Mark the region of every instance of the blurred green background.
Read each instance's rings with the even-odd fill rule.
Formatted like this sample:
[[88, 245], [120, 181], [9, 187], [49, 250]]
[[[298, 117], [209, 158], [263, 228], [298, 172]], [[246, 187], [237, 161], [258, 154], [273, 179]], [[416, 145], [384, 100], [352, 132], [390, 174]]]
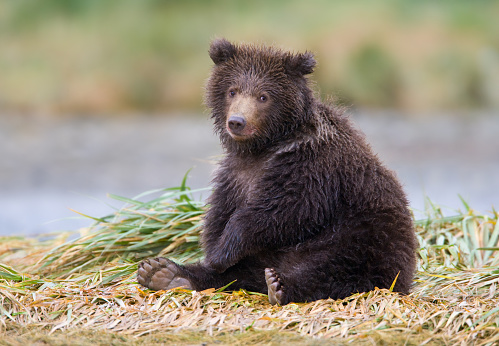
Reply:
[[322, 96], [331, 95], [344, 104], [361, 108], [390, 108], [417, 114], [430, 110], [479, 109], [499, 110], [499, 1], [383, 1], [281, 0], [227, 1], [192, 0], [180, 1], [156, 0], [7, 0], [0, 2], [0, 112], [31, 112], [47, 114], [80, 114], [165, 113], [187, 110], [198, 112], [202, 109], [203, 86], [211, 65], [207, 52], [210, 39], [224, 37], [237, 42], [259, 42], [297, 51], [309, 50], [314, 52], [319, 63], [314, 79]]

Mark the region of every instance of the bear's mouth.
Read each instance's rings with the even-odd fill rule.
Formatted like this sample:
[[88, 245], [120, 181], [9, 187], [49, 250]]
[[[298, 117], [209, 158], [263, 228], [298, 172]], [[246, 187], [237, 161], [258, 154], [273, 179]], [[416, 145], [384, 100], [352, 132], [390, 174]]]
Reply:
[[239, 131], [235, 131], [231, 130], [227, 125], [226, 129], [229, 135], [235, 140], [243, 140], [248, 138], [252, 136], [256, 131], [256, 129], [253, 129], [247, 128], [243, 131], [237, 132]]

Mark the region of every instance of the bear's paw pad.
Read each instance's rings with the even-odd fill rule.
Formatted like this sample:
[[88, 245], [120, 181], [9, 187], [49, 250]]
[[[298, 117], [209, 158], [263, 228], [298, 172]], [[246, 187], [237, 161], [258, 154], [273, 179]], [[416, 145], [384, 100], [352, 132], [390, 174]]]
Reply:
[[179, 268], [175, 263], [165, 258], [150, 258], [141, 262], [138, 267], [137, 276], [137, 280], [139, 284], [152, 290], [166, 290], [180, 287], [188, 289], [193, 289], [191, 282], [187, 279], [179, 276]]
[[268, 289], [269, 302], [273, 305], [277, 304], [281, 305], [285, 305], [287, 303], [283, 289], [283, 286], [281, 280], [273, 268], [265, 268], [265, 277]]

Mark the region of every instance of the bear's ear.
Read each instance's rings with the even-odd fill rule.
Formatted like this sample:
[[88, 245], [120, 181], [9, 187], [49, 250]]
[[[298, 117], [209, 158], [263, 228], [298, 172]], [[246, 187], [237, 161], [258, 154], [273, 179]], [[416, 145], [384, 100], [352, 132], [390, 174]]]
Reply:
[[235, 55], [236, 51], [236, 47], [226, 39], [222, 38], [223, 39], [217, 39], [212, 42], [210, 46], [209, 53], [210, 57], [215, 64], [219, 64], [224, 62], [231, 58]]
[[301, 75], [305, 75], [309, 74], [313, 72], [316, 65], [316, 60], [311, 52], [304, 52], [306, 53], [301, 53], [289, 56], [286, 62], [286, 67], [289, 73], [299, 74]]

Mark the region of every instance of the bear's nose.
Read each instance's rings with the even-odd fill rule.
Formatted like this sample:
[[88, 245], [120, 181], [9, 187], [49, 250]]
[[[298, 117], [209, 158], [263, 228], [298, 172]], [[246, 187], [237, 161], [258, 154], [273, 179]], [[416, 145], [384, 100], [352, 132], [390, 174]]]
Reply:
[[232, 115], [234, 116], [230, 116], [228, 120], [228, 126], [231, 131], [235, 133], [239, 133], [243, 130], [246, 125], [246, 121], [243, 117]]

